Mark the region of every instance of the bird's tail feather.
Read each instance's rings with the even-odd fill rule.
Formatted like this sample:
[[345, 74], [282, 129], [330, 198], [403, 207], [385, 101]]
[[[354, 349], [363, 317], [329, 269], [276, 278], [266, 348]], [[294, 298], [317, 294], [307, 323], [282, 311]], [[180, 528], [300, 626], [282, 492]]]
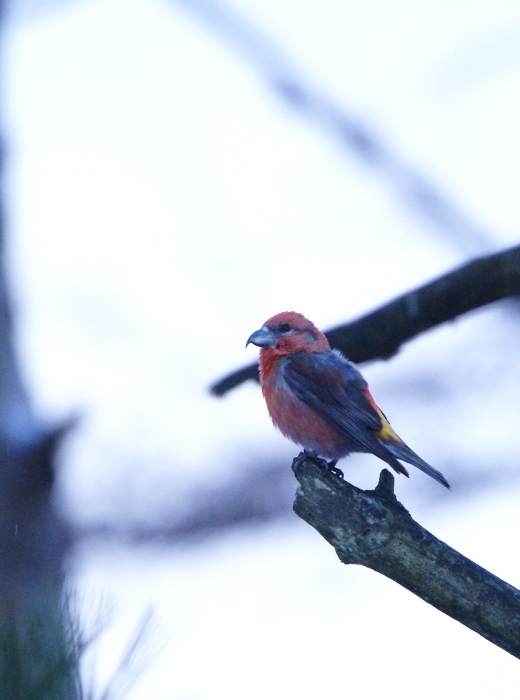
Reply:
[[[432, 467], [419, 457], [416, 453], [403, 443], [394, 442], [379, 440], [379, 441], [393, 457], [413, 465], [449, 489], [450, 485], [442, 474], [437, 470]], [[395, 467], [390, 461], [391, 466]]]

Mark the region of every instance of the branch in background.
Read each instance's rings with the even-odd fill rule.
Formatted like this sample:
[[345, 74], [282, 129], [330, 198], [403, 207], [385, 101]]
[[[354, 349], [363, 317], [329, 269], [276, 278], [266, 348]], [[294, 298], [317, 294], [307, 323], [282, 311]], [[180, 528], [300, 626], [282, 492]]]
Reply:
[[[293, 477], [283, 460], [265, 456], [260, 460], [245, 460], [225, 482], [211, 486], [199, 484], [187, 491], [183, 490], [182, 495], [183, 508], [179, 514], [169, 505], [164, 518], [160, 518], [154, 523], [143, 523], [136, 519], [125, 524], [118, 522], [106, 522], [76, 528], [75, 537], [110, 537], [132, 542], [157, 541], [169, 544], [178, 542], [192, 544], [225, 532], [232, 528], [252, 526], [284, 519], [291, 519], [291, 508], [293, 493]], [[164, 503], [158, 503], [155, 510], [159, 511], [164, 508]], [[125, 503], [127, 513], [132, 505]], [[181, 491], [181, 486], [177, 486], [175, 491]]]
[[[520, 295], [520, 245], [497, 254], [477, 259], [429, 283], [402, 296], [371, 313], [345, 325], [340, 326], [325, 333], [332, 347], [339, 349], [353, 362], [360, 363], [376, 359], [387, 359], [396, 353], [405, 342], [426, 331], [470, 311], [502, 299]], [[252, 364], [228, 375], [211, 386], [210, 391], [217, 396], [222, 396], [248, 379], [258, 379], [258, 364]]]
[[394, 478], [385, 468], [381, 473], [378, 486], [372, 491], [364, 491], [343, 481], [307, 458], [296, 470], [296, 477], [300, 483], [294, 505], [295, 512], [319, 532], [334, 548], [340, 560], [346, 564], [359, 564], [378, 572], [403, 586], [430, 604], [520, 659], [520, 591], [487, 571], [439, 540], [413, 520], [407, 510], [396, 500], [393, 490]]
[[284, 103], [299, 113], [342, 147], [361, 160], [365, 166], [378, 173], [387, 186], [397, 191], [399, 198], [448, 237], [450, 243], [467, 255], [474, 255], [495, 248], [493, 237], [468, 217], [443, 193], [429, 180], [404, 162], [373, 133], [353, 114], [331, 101], [318, 90], [313, 89], [275, 44], [237, 11], [215, 0], [176, 0], [226, 41], [246, 60]]

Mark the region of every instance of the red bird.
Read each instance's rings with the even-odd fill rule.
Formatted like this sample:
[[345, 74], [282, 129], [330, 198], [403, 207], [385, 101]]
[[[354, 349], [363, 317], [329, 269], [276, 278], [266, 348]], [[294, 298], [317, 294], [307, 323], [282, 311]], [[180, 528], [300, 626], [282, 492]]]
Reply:
[[331, 350], [325, 335], [301, 314], [294, 312], [282, 312], [267, 320], [262, 328], [254, 332], [247, 341], [260, 347], [260, 378], [262, 391], [272, 420], [284, 435], [304, 448], [305, 452], [331, 460], [329, 467], [334, 468], [337, 460], [354, 452], [371, 453], [388, 463], [396, 472], [409, 476], [399, 460], [412, 464], [448, 488], [449, 484], [442, 474], [426, 463], [399, 438], [369, 392], [367, 383], [355, 366], [337, 350]]

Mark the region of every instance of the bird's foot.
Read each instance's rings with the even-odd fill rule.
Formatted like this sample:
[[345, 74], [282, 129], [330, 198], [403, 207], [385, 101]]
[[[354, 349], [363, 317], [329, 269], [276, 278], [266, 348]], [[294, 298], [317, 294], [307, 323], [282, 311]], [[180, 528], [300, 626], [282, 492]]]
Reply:
[[291, 467], [294, 473], [295, 473], [300, 469], [302, 465], [307, 459], [311, 459], [316, 462], [317, 458], [316, 456], [304, 450], [304, 451], [300, 452], [298, 456], [294, 458]]
[[316, 465], [325, 471], [330, 473], [340, 479], [343, 479], [343, 472], [335, 466], [338, 460], [333, 460], [329, 462], [322, 458], [321, 458], [315, 453], [304, 450], [293, 460], [292, 467], [293, 472], [296, 473], [305, 461], [309, 459], [313, 461]]

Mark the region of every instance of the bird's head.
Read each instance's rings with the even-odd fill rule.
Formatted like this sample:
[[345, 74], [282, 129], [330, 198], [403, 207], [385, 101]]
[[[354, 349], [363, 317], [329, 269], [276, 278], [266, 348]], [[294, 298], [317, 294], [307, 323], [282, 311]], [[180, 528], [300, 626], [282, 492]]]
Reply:
[[247, 341], [246, 346], [251, 343], [275, 355], [284, 355], [302, 351], [311, 352], [325, 352], [331, 350], [325, 335], [319, 331], [316, 326], [301, 314], [294, 312], [282, 312], [267, 320], [261, 328], [253, 333]]

